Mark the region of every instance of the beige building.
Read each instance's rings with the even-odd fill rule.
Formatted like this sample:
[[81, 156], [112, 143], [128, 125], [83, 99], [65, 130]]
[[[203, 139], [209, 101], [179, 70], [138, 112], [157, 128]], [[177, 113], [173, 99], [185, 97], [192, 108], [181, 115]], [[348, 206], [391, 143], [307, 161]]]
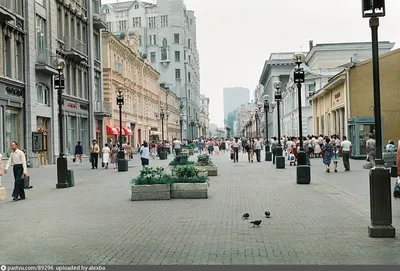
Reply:
[[[355, 156], [360, 158], [366, 156], [366, 140], [368, 140], [369, 134], [375, 132], [374, 121], [374, 110], [372, 64], [372, 60], [367, 60], [347, 68], [329, 80], [325, 87], [318, 91], [311, 99], [313, 107], [314, 121], [314, 134], [322, 134], [327, 135], [338, 134], [341, 136], [346, 135], [353, 144]], [[397, 104], [400, 98], [400, 94], [398, 90], [400, 83], [400, 49], [399, 49], [380, 55], [381, 108], [382, 112], [383, 143], [385, 146], [389, 139], [396, 142], [400, 136], [400, 126], [398, 125], [400, 117], [400, 110]]]
[[[167, 120], [164, 120], [164, 140], [172, 140], [180, 137], [180, 128], [179, 117], [180, 113], [179, 104], [179, 100], [177, 96], [172, 91], [167, 88], [165, 88], [164, 84], [160, 84], [159, 93], [160, 100], [159, 103], [159, 108], [163, 107], [164, 109], [169, 115]], [[161, 133], [161, 119], [159, 122], [160, 131]], [[161, 139], [163, 136], [158, 137]]]
[[123, 140], [131, 143], [131, 145], [136, 146], [144, 140], [149, 140], [151, 135], [159, 131], [159, 122], [156, 118], [155, 113], [159, 111], [159, 105], [160, 101], [159, 94], [159, 80], [160, 74], [149, 65], [149, 64], [139, 57], [138, 46], [138, 35], [135, 33], [122, 34], [118, 37], [110, 33], [103, 33], [102, 38], [103, 69], [104, 75], [104, 103], [108, 106], [110, 115], [105, 121], [107, 136], [108, 141], [117, 141], [119, 132], [119, 108], [116, 102], [116, 98], [120, 89], [124, 98], [124, 104], [122, 108], [122, 114]]
[[200, 125], [198, 133], [199, 137], [209, 138], [210, 137], [209, 128], [209, 115], [205, 113], [205, 112], [201, 110], [200, 112], [199, 123]]

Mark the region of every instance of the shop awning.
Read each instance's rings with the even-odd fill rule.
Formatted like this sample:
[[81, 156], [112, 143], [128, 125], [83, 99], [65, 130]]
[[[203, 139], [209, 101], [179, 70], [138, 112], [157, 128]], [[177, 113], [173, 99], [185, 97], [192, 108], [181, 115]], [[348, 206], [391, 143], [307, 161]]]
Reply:
[[125, 134], [129, 136], [133, 135], [133, 133], [130, 128], [127, 128], [123, 127], [123, 130]]
[[[117, 133], [119, 136], [120, 131], [119, 127], [115, 127], [116, 131], [117, 129]], [[122, 135], [125, 135], [125, 132], [123, 128], [122, 131]]]
[[107, 135], [118, 135], [118, 130], [115, 128], [111, 127], [107, 125], [106, 127], [106, 131]]

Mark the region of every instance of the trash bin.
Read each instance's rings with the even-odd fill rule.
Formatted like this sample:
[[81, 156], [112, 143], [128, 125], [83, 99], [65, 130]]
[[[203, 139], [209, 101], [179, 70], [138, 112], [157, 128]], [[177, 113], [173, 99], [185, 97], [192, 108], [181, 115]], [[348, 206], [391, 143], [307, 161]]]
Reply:
[[73, 187], [74, 185], [74, 174], [73, 170], [67, 170], [67, 182], [69, 187]]

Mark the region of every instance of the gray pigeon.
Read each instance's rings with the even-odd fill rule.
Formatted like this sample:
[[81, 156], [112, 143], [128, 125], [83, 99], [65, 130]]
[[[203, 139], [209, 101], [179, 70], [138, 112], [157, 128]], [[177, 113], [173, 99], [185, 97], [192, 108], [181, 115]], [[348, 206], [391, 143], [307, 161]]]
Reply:
[[250, 213], [244, 213], [242, 217], [244, 218], [242, 219], [248, 219], [250, 215], [248, 214]]
[[255, 226], [260, 226], [260, 225], [262, 222], [262, 220], [257, 220], [249, 222], [253, 224], [253, 228]]
[[265, 215], [267, 218], [270, 218], [270, 213], [271, 212], [267, 211], [266, 210]]

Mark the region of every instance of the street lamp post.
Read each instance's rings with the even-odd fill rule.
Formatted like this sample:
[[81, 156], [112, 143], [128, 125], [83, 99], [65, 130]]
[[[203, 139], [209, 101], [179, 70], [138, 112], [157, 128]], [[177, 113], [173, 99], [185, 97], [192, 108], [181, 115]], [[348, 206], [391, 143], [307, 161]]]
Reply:
[[[265, 138], [266, 142], [265, 155], [265, 161], [272, 161], [272, 152], [270, 152], [270, 143], [268, 127], [269, 123], [268, 122], [268, 114], [273, 112], [276, 106], [276, 103], [274, 102], [269, 102], [269, 95], [264, 95], [264, 104], [265, 124]], [[270, 112], [270, 108], [272, 109]]]
[[164, 160], [167, 159], [167, 152], [165, 147], [164, 132], [164, 120], [168, 120], [170, 114], [167, 110], [166, 112], [163, 106], [160, 107], [160, 111], [159, 113], [157, 112], [156, 111], [155, 116], [157, 120], [161, 120], [162, 140], [162, 144], [160, 148], [159, 154], [160, 160]]
[[390, 170], [384, 168], [384, 162], [382, 158], [382, 121], [381, 112], [380, 89], [379, 54], [378, 32], [379, 22], [379, 17], [385, 17], [385, 0], [363, 0], [362, 3], [363, 18], [369, 17], [369, 24], [371, 29], [372, 43], [373, 86], [374, 110], [375, 133], [376, 147], [376, 166], [370, 170], [369, 178], [370, 188], [370, 202], [371, 224], [368, 228], [369, 236], [376, 238], [394, 238], [396, 234], [395, 229], [392, 225], [391, 186]]
[[194, 127], [196, 126], [196, 122], [193, 117], [190, 121], [191, 131], [191, 139], [193, 142], [194, 138]]
[[311, 180], [311, 172], [310, 167], [307, 162], [307, 155], [304, 150], [303, 145], [303, 141], [302, 118], [302, 101], [301, 90], [302, 84], [305, 80], [305, 76], [304, 71], [300, 66], [305, 60], [305, 55], [301, 53], [297, 53], [293, 55], [293, 61], [297, 66], [294, 71], [294, 82], [297, 86], [298, 92], [298, 103], [299, 125], [299, 148], [297, 161], [296, 178], [296, 184], [309, 184]]
[[122, 142], [123, 142], [122, 131], [122, 106], [124, 105], [123, 86], [120, 86], [118, 90], [118, 94], [116, 100], [119, 107], [119, 130], [120, 128], [119, 135], [119, 141], [120, 147], [118, 153], [118, 172], [121, 172], [128, 171], [128, 162], [125, 158], [125, 153], [123, 149]]
[[281, 124], [280, 117], [280, 103], [282, 99], [281, 89], [283, 84], [279, 81], [278, 81], [274, 83], [274, 88], [276, 89], [275, 96], [275, 100], [277, 104], [277, 111], [278, 131], [278, 144], [276, 150], [276, 168], [279, 169], [284, 169], [285, 167], [285, 159], [283, 156], [283, 149], [281, 143], [281, 130], [280, 132], [281, 127], [280, 122]]
[[58, 111], [59, 131], [60, 151], [59, 156], [57, 159], [57, 181], [56, 188], [69, 188], [68, 179], [68, 166], [67, 159], [64, 154], [64, 150], [63, 119], [63, 112], [62, 114], [63, 106], [63, 100], [62, 93], [65, 86], [65, 82], [63, 74], [63, 71], [66, 65], [64, 60], [57, 57], [53, 64], [54, 68], [59, 72], [55, 80], [55, 89], [57, 89], [58, 101]]

